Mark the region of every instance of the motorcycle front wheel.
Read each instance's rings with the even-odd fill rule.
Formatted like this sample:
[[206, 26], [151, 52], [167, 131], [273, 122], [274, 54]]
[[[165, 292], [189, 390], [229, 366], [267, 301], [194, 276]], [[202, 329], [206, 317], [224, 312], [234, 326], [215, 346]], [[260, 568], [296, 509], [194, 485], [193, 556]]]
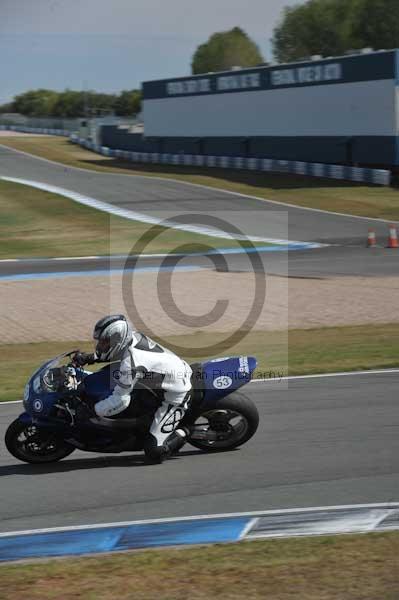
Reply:
[[53, 432], [45, 430], [38, 429], [35, 425], [23, 423], [17, 419], [10, 424], [7, 430], [5, 437], [5, 444], [9, 452], [16, 458], [24, 462], [35, 464], [41, 464], [50, 463], [58, 461], [72, 453], [76, 449]]
[[259, 421], [259, 415], [255, 404], [248, 398], [239, 392], [235, 392], [230, 395], [218, 401], [215, 408], [202, 412], [195, 422], [192, 427], [192, 437], [187, 441], [193, 446], [206, 452], [221, 452], [231, 450], [246, 443], [255, 433], [258, 427]]

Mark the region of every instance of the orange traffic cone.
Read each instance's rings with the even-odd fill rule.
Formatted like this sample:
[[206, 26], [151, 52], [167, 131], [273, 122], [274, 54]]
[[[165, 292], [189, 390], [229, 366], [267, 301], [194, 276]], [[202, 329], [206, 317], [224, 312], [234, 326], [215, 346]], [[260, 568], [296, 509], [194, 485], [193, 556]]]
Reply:
[[376, 236], [374, 230], [370, 229], [368, 231], [367, 247], [375, 247], [376, 245]]
[[399, 248], [399, 245], [398, 240], [396, 227], [394, 225], [390, 225], [389, 228], [388, 248]]

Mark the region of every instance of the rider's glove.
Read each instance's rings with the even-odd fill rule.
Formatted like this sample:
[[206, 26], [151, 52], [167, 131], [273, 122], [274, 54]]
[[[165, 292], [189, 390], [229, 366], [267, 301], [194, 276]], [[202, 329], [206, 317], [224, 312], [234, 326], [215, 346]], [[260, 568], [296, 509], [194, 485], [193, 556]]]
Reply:
[[92, 364], [96, 362], [96, 358], [95, 354], [91, 353], [87, 353], [78, 351], [73, 357], [72, 359], [72, 363], [76, 366], [78, 367], [82, 367], [87, 364]]

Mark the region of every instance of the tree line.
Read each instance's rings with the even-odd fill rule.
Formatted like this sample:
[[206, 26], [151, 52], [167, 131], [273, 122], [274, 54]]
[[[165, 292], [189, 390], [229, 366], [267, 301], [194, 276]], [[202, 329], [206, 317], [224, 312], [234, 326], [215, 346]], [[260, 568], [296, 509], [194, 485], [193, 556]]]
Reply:
[[[307, 0], [306, 2], [283, 9], [281, 20], [274, 29], [272, 43], [274, 59], [278, 62], [288, 62], [303, 59], [313, 55], [330, 56], [337, 56], [349, 51], [367, 47], [375, 49], [391, 49], [399, 46], [399, 0]], [[16, 96], [10, 104], [0, 107], [0, 112], [17, 112], [28, 116], [79, 117], [112, 111], [118, 116], [136, 115], [141, 110], [141, 92], [137, 90], [126, 90], [118, 94], [107, 94], [103, 93], [67, 90], [60, 92], [44, 89], [29, 91]], [[199, 74], [227, 70], [233, 67], [250, 67], [267, 64], [258, 46], [240, 26], [227, 31], [214, 33], [209, 39], [197, 48], [192, 58], [191, 67], [193, 74]]]
[[68, 89], [62, 92], [46, 89], [36, 89], [17, 95], [12, 102], [0, 107], [0, 113], [13, 112], [32, 117], [46, 117], [69, 118], [84, 117], [107, 114], [115, 114], [119, 116], [133, 116], [141, 111], [141, 90], [126, 90], [116, 94], [99, 93], [92, 91], [77, 91]]
[[284, 9], [281, 21], [274, 30], [272, 42], [274, 57], [279, 62], [285, 62], [297, 60], [311, 55], [336, 56], [352, 50], [370, 47], [376, 50], [381, 49], [391, 49], [399, 47], [399, 0], [309, 0], [305, 3]]
[[[338, 56], [350, 51], [368, 47], [375, 49], [391, 49], [399, 47], [399, 0], [307, 0], [306, 2], [283, 9], [280, 21], [274, 29], [271, 42], [274, 60], [279, 63], [288, 62], [307, 58], [313, 55], [330, 56]], [[265, 64], [265, 60], [255, 42], [240, 28], [236, 27], [230, 31], [215, 33], [203, 44], [197, 48], [192, 61], [192, 73], [196, 74], [229, 69], [234, 66], [249, 67]]]

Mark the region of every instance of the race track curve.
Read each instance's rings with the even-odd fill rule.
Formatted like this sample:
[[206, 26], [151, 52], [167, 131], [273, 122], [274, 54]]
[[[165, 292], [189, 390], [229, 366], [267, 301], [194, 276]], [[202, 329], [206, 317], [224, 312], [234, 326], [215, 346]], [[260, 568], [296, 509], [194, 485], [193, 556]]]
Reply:
[[[53, 185], [89, 196], [116, 206], [147, 214], [170, 218], [170, 210], [176, 214], [196, 212], [206, 215], [214, 211], [220, 211], [239, 226], [246, 235], [286, 239], [287, 214], [288, 216], [288, 236], [290, 240], [308, 241], [346, 245], [365, 245], [368, 227], [373, 227], [378, 235], [387, 235], [387, 224], [374, 219], [366, 219], [294, 207], [219, 190], [172, 180], [142, 176], [104, 173], [74, 168], [51, 162], [16, 151], [0, 144], [0, 176], [14, 177]], [[341, 181], [338, 185], [346, 185]]]
[[[248, 236], [280, 238], [305, 242], [321, 242], [330, 246], [314, 250], [302, 250], [290, 252], [288, 259], [288, 272], [290, 276], [307, 277], [318, 277], [338, 275], [354, 275], [375, 276], [395, 274], [399, 272], [397, 251], [384, 248], [387, 238], [387, 223], [374, 219], [360, 218], [294, 207], [176, 181], [143, 176], [103, 173], [64, 166], [18, 152], [0, 144], [0, 176], [15, 177], [53, 185], [86, 195], [113, 205], [150, 215], [171, 218], [171, 210], [174, 215], [195, 212], [207, 215], [215, 211], [237, 226]], [[0, 276], [21, 273], [59, 272], [61, 264], [50, 261], [32, 261], [26, 260], [20, 263], [0, 262]], [[120, 268], [121, 260], [115, 259], [109, 264], [107, 259], [95, 258], [77, 262], [73, 261], [62, 262], [62, 269], [68, 271], [84, 271], [108, 268]], [[265, 253], [262, 257], [266, 273], [285, 274], [287, 270], [286, 252]], [[232, 271], [253, 269], [244, 255], [234, 255], [229, 258], [229, 267]], [[375, 230], [380, 247], [373, 249], [366, 248], [367, 231], [370, 226]]]
[[397, 400], [399, 372], [299, 379], [279, 382], [253, 383], [246, 387], [247, 394], [255, 401], [260, 413], [260, 424], [257, 434], [249, 443], [236, 451], [214, 455], [204, 454], [187, 445], [178, 457], [156, 466], [144, 465], [140, 454], [114, 455], [110, 456], [84, 454], [78, 451], [59, 463], [47, 466], [31, 466], [20, 463], [7, 453], [3, 441], [6, 427], [23, 408], [20, 404], [0, 404], [0, 532], [69, 525], [112, 522], [139, 519], [297, 507], [399, 501], [399, 404]]
[[[3, 441], [6, 427], [23, 408], [18, 404], [0, 404], [0, 531], [6, 531], [149, 518], [307, 506], [399, 501], [399, 406], [396, 399], [399, 373], [371, 374], [291, 380], [287, 389], [285, 383], [253, 383], [245, 389], [257, 404], [262, 419], [257, 434], [246, 446], [234, 452], [216, 455], [205, 455], [187, 446], [178, 457], [160, 466], [144, 466], [140, 455], [97, 456], [76, 452], [69, 458], [53, 466], [35, 467], [19, 463], [6, 452]], [[380, 238], [386, 235], [387, 223], [294, 208], [172, 181], [79, 170], [30, 157], [0, 146], [0, 175], [24, 178], [64, 187], [116, 205], [163, 216], [166, 210], [183, 211], [240, 211], [239, 223], [247, 235], [280, 237], [284, 229], [284, 212], [288, 213], [289, 239], [328, 243], [331, 247], [289, 253], [289, 275], [314, 276], [362, 274], [373, 275], [398, 273], [398, 252], [383, 249], [369, 250], [364, 247], [368, 227], [372, 226]], [[60, 270], [60, 264], [51, 261], [0, 262], [0, 276], [15, 273], [33, 273]], [[62, 262], [62, 270], [87, 270], [108, 267], [108, 259]], [[267, 272], [285, 273], [285, 252], [263, 255]], [[238, 255], [228, 259], [232, 269], [246, 270], [245, 256]], [[111, 263], [117, 269], [119, 258]]]

